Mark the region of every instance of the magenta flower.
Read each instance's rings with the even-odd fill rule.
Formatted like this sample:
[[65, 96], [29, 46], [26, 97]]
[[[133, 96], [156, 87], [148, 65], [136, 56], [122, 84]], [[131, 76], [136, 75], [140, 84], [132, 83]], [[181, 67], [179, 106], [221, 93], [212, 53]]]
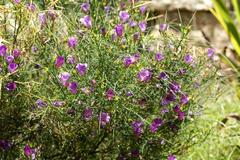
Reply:
[[14, 49], [12, 53], [15, 58], [19, 57], [21, 55], [21, 51], [18, 49]]
[[8, 71], [11, 73], [15, 72], [17, 70], [18, 66], [16, 63], [10, 63], [8, 66]]
[[110, 89], [107, 90], [105, 96], [106, 94], [107, 99], [109, 100], [113, 100], [114, 96], [115, 98], [115, 94], [114, 90], [110, 88]]
[[133, 133], [138, 137], [140, 137], [143, 132], [144, 123], [142, 121], [136, 120], [137, 121], [133, 121], [132, 124]]
[[181, 105], [182, 103], [183, 105], [188, 103], [189, 101], [189, 100], [188, 96], [183, 94], [180, 98]]
[[99, 121], [102, 126], [104, 126], [108, 123], [110, 122], [110, 117], [109, 113], [105, 112], [102, 112], [99, 117]]
[[124, 23], [128, 21], [130, 17], [129, 13], [126, 11], [120, 11], [119, 16], [121, 21]]
[[69, 80], [71, 76], [70, 73], [66, 72], [62, 72], [64, 73], [59, 74], [59, 76], [58, 76], [60, 80], [61, 84], [65, 85], [63, 86], [68, 86], [68, 80]]
[[146, 5], [144, 5], [140, 7], [140, 13], [143, 14], [144, 14], [147, 8]]
[[73, 82], [69, 83], [69, 84], [68, 88], [72, 94], [77, 94], [78, 90], [78, 83], [76, 82]]
[[209, 58], [213, 57], [214, 53], [215, 53], [215, 49], [211, 48], [207, 48], [209, 49], [207, 50], [208, 56]]
[[151, 80], [152, 76], [152, 72], [148, 69], [142, 69], [138, 74], [138, 78], [140, 82], [147, 82]]
[[164, 58], [163, 54], [159, 52], [157, 52], [155, 56], [155, 60], [159, 62], [163, 60]]
[[129, 22], [129, 26], [131, 27], [135, 27], [137, 24], [137, 22], [132, 20]]
[[166, 160], [177, 160], [177, 159], [174, 155], [170, 154], [169, 156], [168, 154], [168, 159]]
[[65, 62], [65, 58], [62, 56], [57, 56], [56, 60], [55, 61], [55, 66], [56, 68], [60, 68], [64, 63]]
[[115, 31], [118, 37], [122, 37], [124, 33], [124, 26], [122, 24], [118, 24], [115, 28]]
[[81, 63], [77, 64], [76, 68], [79, 74], [82, 76], [86, 74], [88, 66], [86, 63]]
[[0, 56], [5, 56], [7, 52], [7, 47], [4, 45], [0, 45]]
[[193, 58], [192, 55], [188, 54], [184, 57], [184, 60], [187, 65], [188, 64], [192, 63], [193, 62]]
[[87, 121], [91, 120], [93, 116], [93, 110], [90, 108], [85, 108], [83, 111], [82, 115], [84, 120]]
[[159, 118], [157, 118], [153, 120], [150, 127], [150, 132], [155, 133], [158, 129], [163, 123], [163, 121]]
[[87, 15], [82, 18], [80, 18], [80, 22], [87, 28], [90, 29], [92, 26], [91, 17], [88, 15]]
[[68, 44], [69, 48], [75, 48], [77, 46], [77, 42], [78, 42], [76, 37], [70, 37], [68, 40]]
[[33, 152], [31, 147], [27, 144], [26, 144], [24, 148], [24, 153], [26, 157], [30, 158], [30, 156], [31, 156]]
[[41, 27], [42, 29], [47, 23], [47, 18], [45, 13], [40, 13], [39, 15], [39, 19]]
[[36, 5], [33, 3], [27, 3], [26, 7], [29, 11], [34, 12], [36, 9]]
[[8, 56], [6, 56], [6, 62], [8, 63], [12, 63], [14, 60], [14, 56], [10, 55]]
[[10, 82], [6, 84], [6, 87], [7, 91], [12, 91], [16, 89], [17, 88], [16, 83], [12, 82]]
[[138, 149], [133, 149], [131, 152], [131, 156], [134, 157], [139, 157], [140, 153]]
[[88, 13], [90, 9], [90, 4], [88, 3], [84, 3], [81, 5], [81, 9], [84, 13]]
[[163, 23], [161, 24], [160, 25], [160, 31], [163, 32], [167, 30], [168, 28], [168, 24]]
[[144, 20], [143, 22], [139, 22], [139, 24], [138, 25], [141, 31], [141, 32], [145, 32], [147, 28], [147, 24]]

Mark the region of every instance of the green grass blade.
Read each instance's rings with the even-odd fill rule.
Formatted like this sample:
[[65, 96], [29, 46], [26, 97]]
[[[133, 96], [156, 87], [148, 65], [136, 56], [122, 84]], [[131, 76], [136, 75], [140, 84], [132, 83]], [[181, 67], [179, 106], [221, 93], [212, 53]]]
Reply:
[[238, 20], [238, 24], [240, 25], [240, 7], [239, 0], [232, 0], [232, 2], [235, 12], [236, 16]]

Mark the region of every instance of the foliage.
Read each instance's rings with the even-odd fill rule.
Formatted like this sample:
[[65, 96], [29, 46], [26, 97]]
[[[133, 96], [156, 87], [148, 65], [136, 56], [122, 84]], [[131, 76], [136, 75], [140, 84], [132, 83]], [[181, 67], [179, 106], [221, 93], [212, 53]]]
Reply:
[[[216, 69], [210, 64], [211, 58], [204, 55], [198, 50], [188, 44], [188, 34], [190, 30], [190, 26], [170, 24], [163, 24], [161, 29], [162, 45], [155, 50], [151, 50], [147, 44], [153, 38], [148, 36], [146, 7], [134, 7], [138, 4], [127, 1], [103, 1], [93, 0], [88, 3], [78, 2], [56, 1], [52, 2], [40, 1], [26, 3], [16, 0], [2, 5], [4, 13], [2, 21], [1, 35], [3, 39], [1, 46], [0, 55], [1, 70], [0, 74], [1, 94], [0, 99], [1, 111], [0, 135], [1, 143], [1, 158], [6, 159], [24, 158], [59, 159], [122, 159], [126, 158], [139, 159], [160, 159], [164, 158], [175, 159], [173, 154], [180, 154], [192, 144], [191, 139], [196, 133], [195, 128], [191, 128], [185, 132], [186, 125], [190, 124], [199, 111], [202, 103], [207, 96], [210, 82], [215, 76]], [[180, 32], [180, 37], [168, 31], [169, 27]], [[185, 131], [184, 137], [179, 136]]]

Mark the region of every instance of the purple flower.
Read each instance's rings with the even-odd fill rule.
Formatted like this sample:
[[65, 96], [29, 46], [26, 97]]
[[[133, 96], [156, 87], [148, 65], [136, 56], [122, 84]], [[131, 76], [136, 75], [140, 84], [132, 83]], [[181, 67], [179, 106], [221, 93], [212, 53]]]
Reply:
[[79, 74], [82, 76], [86, 74], [88, 66], [86, 63], [81, 63], [77, 64], [76, 68]]
[[143, 14], [145, 13], [147, 7], [145, 6], [147, 5], [144, 5], [140, 7], [140, 13]]
[[133, 133], [138, 137], [140, 137], [143, 132], [144, 123], [142, 121], [136, 120], [137, 121], [133, 121], [132, 124]]
[[90, 9], [90, 7], [89, 3], [84, 3], [81, 5], [81, 9], [84, 13], [88, 13]]
[[137, 22], [132, 20], [129, 22], [129, 26], [131, 27], [135, 27], [137, 24]]
[[177, 82], [173, 82], [169, 84], [169, 88], [170, 88], [172, 92], [177, 93], [179, 92], [181, 87], [180, 84], [177, 83]]
[[168, 29], [168, 25], [164, 23], [160, 24], [160, 31], [163, 32], [167, 30]]
[[17, 4], [21, 3], [21, 0], [14, 0], [14, 3]]
[[140, 34], [141, 33], [137, 32], [133, 34], [133, 38], [134, 42], [138, 41], [140, 38]]
[[174, 112], [176, 112], [178, 116], [178, 119], [182, 121], [183, 120], [185, 119], [185, 113], [181, 111], [180, 107], [181, 106], [177, 105], [173, 108]]
[[71, 93], [73, 94], [77, 94], [78, 90], [78, 83], [76, 82], [72, 82], [68, 84], [70, 85], [68, 87]]
[[123, 10], [126, 8], [126, 3], [122, 1], [120, 3], [120, 9]]
[[32, 46], [32, 52], [36, 53], [38, 50], [39, 49], [35, 46]]
[[160, 75], [159, 73], [158, 79], [163, 80], [167, 79], [167, 74], [163, 71], [164, 72], [160, 72]]
[[131, 156], [134, 157], [139, 157], [140, 153], [138, 149], [133, 149], [131, 152]]
[[109, 6], [105, 6], [104, 9], [105, 13], [108, 14], [109, 14], [110, 10], [111, 12], [111, 7]]
[[14, 56], [10, 55], [8, 56], [6, 56], [6, 62], [8, 63], [12, 63], [14, 60]]
[[39, 99], [36, 101], [36, 105], [41, 108], [42, 107], [46, 107], [47, 105], [48, 104], [41, 99]]
[[6, 84], [6, 87], [7, 91], [12, 91], [16, 89], [17, 88], [16, 83], [12, 82], [10, 82]]
[[214, 53], [215, 53], [215, 49], [211, 48], [207, 48], [209, 49], [207, 50], [208, 56], [209, 58], [213, 57]]
[[150, 127], [150, 132], [155, 133], [158, 129], [163, 123], [163, 121], [159, 118], [157, 118], [153, 120]]
[[87, 121], [91, 120], [93, 116], [93, 110], [90, 108], [85, 108], [83, 111], [82, 116], [83, 114], [83, 119]]
[[106, 96], [108, 100], [113, 100], [113, 99], [115, 95], [115, 94], [114, 90], [110, 88], [110, 90], [109, 88], [106, 92]]
[[27, 143], [24, 148], [24, 152], [25, 156], [29, 158], [32, 154], [33, 152], [31, 148]]
[[82, 18], [80, 18], [80, 22], [87, 28], [90, 29], [92, 26], [91, 17], [88, 15], [87, 15]]
[[11, 73], [15, 72], [18, 67], [19, 66], [15, 63], [10, 63], [8, 66], [8, 71]]
[[26, 7], [29, 11], [34, 12], [36, 9], [36, 5], [33, 3], [27, 3]]
[[170, 154], [169, 156], [168, 154], [168, 160], [177, 160], [177, 159], [174, 155]]
[[138, 74], [138, 78], [140, 82], [147, 82], [151, 80], [152, 76], [152, 72], [148, 69], [142, 69]]
[[122, 24], [118, 24], [115, 28], [115, 31], [118, 37], [122, 37], [124, 33], [124, 26]]
[[101, 27], [100, 32], [102, 35], [103, 36], [105, 36], [107, 33], [107, 31], [105, 27]]
[[186, 69], [180, 68], [178, 72], [179, 75], [183, 75], [186, 74]]
[[163, 60], [164, 58], [163, 54], [159, 52], [157, 52], [155, 56], [155, 60], [159, 62]]
[[64, 63], [65, 62], [65, 58], [62, 56], [57, 56], [56, 60], [55, 61], [55, 66], [56, 68], [60, 68]]
[[184, 60], [187, 65], [188, 64], [192, 63], [193, 59], [192, 55], [188, 54], [184, 57]]
[[177, 111], [178, 117], [178, 119], [182, 121], [183, 120], [185, 119], [185, 113], [181, 111], [179, 111], [178, 113]]
[[181, 111], [180, 107], [181, 106], [177, 105], [173, 108], [174, 112], [176, 112], [177, 113]]
[[6, 140], [0, 140], [0, 148], [1, 148], [6, 151], [7, 150], [9, 150], [10, 149], [12, 145], [10, 141]]
[[59, 74], [59, 76], [58, 76], [60, 80], [61, 84], [65, 85], [63, 86], [68, 86], [68, 80], [69, 80], [71, 76], [70, 73], [66, 72], [62, 72], [64, 73]]
[[20, 56], [21, 55], [21, 51], [18, 49], [14, 49], [12, 54], [14, 54], [12, 55], [16, 58]]
[[147, 24], [144, 20], [143, 22], [139, 22], [139, 24], [138, 25], [141, 31], [141, 32], [145, 32], [147, 27]]
[[131, 91], [128, 91], [126, 94], [126, 96], [130, 97], [134, 95]]
[[125, 67], [129, 67], [130, 65], [134, 64], [134, 58], [131, 56], [126, 57], [124, 59], [124, 63]]
[[99, 121], [102, 126], [104, 126], [108, 123], [110, 122], [110, 117], [109, 113], [105, 112], [102, 112], [99, 117]]
[[45, 13], [40, 13], [39, 15], [39, 19], [41, 27], [42, 28], [47, 24], [47, 20], [46, 15]]
[[183, 94], [180, 98], [181, 105], [182, 103], [183, 105], [188, 103], [189, 101], [189, 100], [188, 96]]
[[64, 105], [66, 103], [62, 101], [55, 101], [51, 104], [56, 107], [60, 107]]
[[170, 92], [168, 93], [167, 94], [162, 100], [161, 103], [162, 106], [165, 106], [176, 100], [176, 96], [171, 92]]
[[4, 45], [0, 45], [0, 56], [5, 56], [7, 52], [7, 47]]
[[53, 22], [57, 17], [58, 16], [56, 12], [55, 12], [53, 8], [48, 11], [48, 15]]
[[77, 42], [78, 42], [76, 37], [70, 37], [68, 40], [68, 44], [69, 48], [75, 48], [77, 44]]
[[117, 34], [114, 32], [111, 37], [112, 37], [112, 41], [115, 41], [117, 38]]
[[74, 56], [75, 55], [69, 55], [67, 58], [67, 63], [71, 64], [75, 64], [76, 60]]
[[170, 112], [169, 111], [169, 109], [165, 107], [163, 108], [162, 108], [161, 112], [162, 114]]
[[119, 16], [121, 21], [124, 23], [128, 21], [130, 17], [129, 13], [126, 11], [120, 11]]

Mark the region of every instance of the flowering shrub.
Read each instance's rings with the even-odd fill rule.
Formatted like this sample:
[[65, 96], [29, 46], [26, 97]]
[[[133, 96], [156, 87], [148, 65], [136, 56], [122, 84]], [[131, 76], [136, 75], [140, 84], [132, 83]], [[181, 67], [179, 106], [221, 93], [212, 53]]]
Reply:
[[[87, 2], [61, 2], [45, 4], [32, 2], [27, 4], [16, 0], [5, 5], [9, 19], [4, 20], [6, 27], [1, 31], [3, 39], [0, 49], [0, 62], [1, 70], [0, 75], [1, 93], [0, 97], [1, 109], [1, 129], [0, 142], [2, 158], [12, 158], [23, 157], [35, 159], [134, 159], [164, 159], [173, 160], [185, 149], [192, 144], [189, 140], [180, 140], [178, 132], [194, 118], [207, 94], [206, 89], [209, 85], [209, 79], [215, 75], [215, 68], [208, 64], [209, 58], [188, 44], [188, 34], [191, 27], [164, 23], [160, 25], [161, 45], [152, 49], [150, 42], [154, 39], [148, 35], [146, 6], [135, 7], [141, 2], [124, 1], [100, 2], [94, 0]], [[170, 29], [179, 30], [182, 36], [175, 35]]]

